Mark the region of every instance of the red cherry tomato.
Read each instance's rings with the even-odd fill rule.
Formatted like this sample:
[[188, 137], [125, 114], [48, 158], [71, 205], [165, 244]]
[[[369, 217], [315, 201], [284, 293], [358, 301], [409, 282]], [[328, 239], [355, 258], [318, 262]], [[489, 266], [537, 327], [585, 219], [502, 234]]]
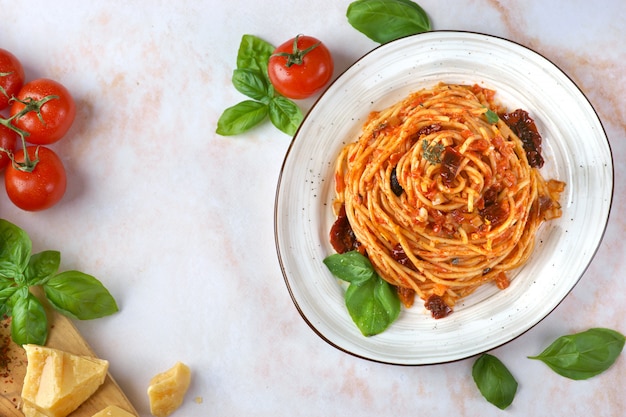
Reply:
[[[10, 200], [18, 207], [27, 211], [37, 211], [46, 209], [51, 207], [61, 200], [66, 190], [66, 172], [62, 162], [55, 152], [48, 148], [41, 146], [27, 146], [27, 150], [29, 157], [32, 161], [39, 160], [32, 172], [26, 172], [17, 168], [12, 164], [7, 167], [5, 174], [5, 187]], [[15, 152], [14, 158], [16, 163], [24, 162], [24, 151], [21, 149]]]
[[35, 111], [31, 111], [13, 120], [13, 125], [29, 133], [24, 139], [29, 143], [41, 145], [51, 144], [61, 139], [70, 128], [75, 118], [76, 112], [75, 103], [69, 91], [62, 85], [54, 80], [46, 79], [38, 79], [26, 83], [19, 92], [17, 96], [18, 101], [14, 101], [10, 111], [11, 117], [21, 112], [25, 107], [24, 102], [30, 99], [38, 101], [50, 96], [55, 96], [41, 106], [40, 111], [43, 120], [43, 124]]
[[12, 130], [0, 124], [0, 171], [4, 170], [9, 163], [10, 159], [7, 152], [13, 153], [16, 147], [17, 143], [18, 135]]
[[17, 58], [13, 54], [6, 50], [0, 48], [0, 110], [2, 110], [9, 107], [9, 99], [17, 94], [24, 84], [25, 74], [23, 67]]
[[293, 99], [301, 99], [309, 97], [324, 87], [331, 79], [334, 67], [333, 59], [327, 47], [317, 39], [313, 37], [299, 35], [276, 48], [268, 63], [268, 75], [273, 86], [280, 94]]

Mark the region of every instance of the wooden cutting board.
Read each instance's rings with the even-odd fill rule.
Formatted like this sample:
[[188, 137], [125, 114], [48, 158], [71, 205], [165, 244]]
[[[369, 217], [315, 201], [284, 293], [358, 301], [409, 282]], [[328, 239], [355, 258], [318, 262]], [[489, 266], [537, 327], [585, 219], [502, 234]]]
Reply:
[[[0, 322], [0, 417], [23, 417], [20, 407], [20, 397], [27, 364], [25, 352], [22, 347], [12, 342], [10, 335], [10, 322], [8, 318]], [[82, 337], [71, 320], [46, 306], [50, 328], [47, 346], [75, 354], [95, 357], [94, 352]], [[67, 417], [90, 417], [109, 405], [116, 405], [138, 416], [138, 414], [126, 396], [109, 373], [104, 383], [90, 398]]]

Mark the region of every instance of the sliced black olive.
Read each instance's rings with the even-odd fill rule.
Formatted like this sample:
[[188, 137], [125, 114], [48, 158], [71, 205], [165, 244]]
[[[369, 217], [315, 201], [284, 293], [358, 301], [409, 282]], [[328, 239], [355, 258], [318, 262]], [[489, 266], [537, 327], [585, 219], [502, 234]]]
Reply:
[[397, 177], [396, 170], [395, 166], [391, 172], [390, 179], [390, 185], [393, 192], [397, 197], [401, 196], [404, 191], [402, 187], [399, 183]]

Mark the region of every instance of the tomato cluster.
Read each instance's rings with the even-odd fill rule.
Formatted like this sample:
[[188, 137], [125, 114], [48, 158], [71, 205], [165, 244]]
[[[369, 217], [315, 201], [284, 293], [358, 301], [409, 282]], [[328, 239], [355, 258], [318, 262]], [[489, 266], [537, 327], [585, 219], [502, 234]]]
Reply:
[[59, 202], [65, 193], [67, 181], [64, 165], [56, 153], [46, 145], [50, 145], [63, 138], [72, 125], [76, 114], [75, 103], [71, 94], [63, 85], [54, 80], [43, 78], [25, 82], [25, 74], [22, 64], [11, 52], [0, 48], [0, 170], [5, 170], [5, 186], [8, 197], [19, 208], [29, 211], [37, 211], [46, 209]]

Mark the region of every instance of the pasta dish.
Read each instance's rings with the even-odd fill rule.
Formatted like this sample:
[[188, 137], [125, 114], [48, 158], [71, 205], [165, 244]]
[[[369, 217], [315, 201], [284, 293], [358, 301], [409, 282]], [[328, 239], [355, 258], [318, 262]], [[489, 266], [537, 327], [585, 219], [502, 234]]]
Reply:
[[445, 317], [452, 312], [456, 302], [483, 284], [492, 283], [502, 290], [509, 286], [508, 272], [523, 265], [532, 253], [537, 229], [544, 222], [561, 216], [560, 196], [566, 184], [560, 181], [544, 179], [539, 171], [543, 164], [541, 137], [532, 118], [523, 109], [508, 112], [495, 102], [495, 91], [475, 85], [438, 84], [434, 87], [417, 91], [386, 109], [371, 113], [357, 140], [345, 146], [337, 157], [334, 171], [336, 197], [332, 208], [337, 218], [330, 232], [331, 243], [338, 254], [356, 250], [367, 256], [380, 277], [394, 286], [403, 304], [409, 308], [418, 296], [435, 318]]

